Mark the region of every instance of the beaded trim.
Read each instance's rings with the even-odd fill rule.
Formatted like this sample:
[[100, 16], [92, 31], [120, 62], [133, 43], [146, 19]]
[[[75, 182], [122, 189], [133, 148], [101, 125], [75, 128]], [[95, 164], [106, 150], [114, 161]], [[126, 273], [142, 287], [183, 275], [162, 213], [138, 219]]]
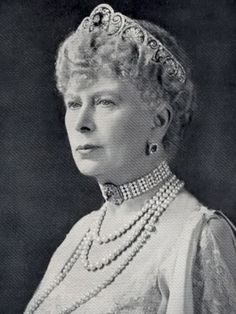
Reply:
[[77, 30], [78, 31], [81, 29], [85, 30], [89, 32], [95, 32], [100, 29], [106, 31], [109, 36], [118, 36], [118, 39], [125, 41], [132, 40], [136, 41], [140, 48], [141, 49], [145, 48], [147, 52], [147, 55], [150, 55], [150, 61], [152, 62], [161, 64], [168, 74], [178, 80], [182, 83], [184, 83], [186, 79], [186, 74], [184, 68], [168, 49], [157, 39], [148, 32], [137, 23], [131, 19], [119, 12], [115, 12], [111, 6], [107, 4], [100, 4], [93, 10], [89, 17], [84, 18]]
[[150, 173], [134, 181], [119, 186], [109, 183], [100, 186], [104, 199], [117, 205], [120, 205], [123, 201], [134, 198], [150, 190], [165, 180], [169, 176], [171, 175], [171, 170], [165, 160], [161, 164]]

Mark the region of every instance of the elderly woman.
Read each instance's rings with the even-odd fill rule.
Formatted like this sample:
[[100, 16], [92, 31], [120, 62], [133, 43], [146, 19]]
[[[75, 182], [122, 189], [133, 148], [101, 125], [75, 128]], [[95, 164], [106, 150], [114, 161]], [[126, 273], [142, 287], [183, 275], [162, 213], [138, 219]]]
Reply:
[[75, 164], [82, 174], [96, 178], [105, 199], [103, 206], [97, 211], [92, 212], [76, 223], [52, 258], [44, 278], [24, 313], [81, 313], [85, 314], [132, 313], [184, 314], [199, 313], [236, 313], [236, 243], [233, 231], [236, 227], [220, 212], [208, 209], [184, 188], [184, 184], [171, 172], [168, 163], [174, 156], [185, 126], [189, 123], [194, 106], [194, 89], [186, 57], [173, 38], [162, 28], [143, 20], [133, 20], [120, 13], [115, 13], [109, 5], [101, 4], [94, 9], [90, 16], [85, 18], [76, 31], [69, 36], [60, 47], [56, 64], [57, 85], [64, 98], [66, 109], [65, 122]]

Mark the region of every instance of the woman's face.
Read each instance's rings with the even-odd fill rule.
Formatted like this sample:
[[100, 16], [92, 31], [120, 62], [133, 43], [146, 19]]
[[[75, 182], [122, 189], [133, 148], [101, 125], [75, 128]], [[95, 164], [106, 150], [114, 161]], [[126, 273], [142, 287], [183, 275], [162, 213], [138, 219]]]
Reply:
[[65, 122], [69, 140], [74, 160], [80, 172], [86, 175], [93, 176], [101, 181], [112, 182], [118, 184], [126, 180], [129, 173], [134, 173], [144, 164], [147, 157], [145, 154], [146, 143], [149, 138], [152, 124], [152, 116], [151, 111], [147, 109], [147, 105], [143, 104], [141, 93], [132, 83], [127, 80], [122, 80], [107, 78], [103, 76], [89, 84], [80, 80], [80, 75], [75, 73], [70, 79], [65, 96], [66, 111]]

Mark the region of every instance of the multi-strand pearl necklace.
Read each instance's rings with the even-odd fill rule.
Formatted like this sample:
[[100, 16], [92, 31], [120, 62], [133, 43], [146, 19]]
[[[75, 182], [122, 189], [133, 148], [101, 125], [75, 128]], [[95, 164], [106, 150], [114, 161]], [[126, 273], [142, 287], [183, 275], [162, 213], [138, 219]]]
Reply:
[[[168, 182], [159, 190], [155, 196], [150, 199], [132, 221], [117, 232], [112, 233], [108, 236], [102, 241], [98, 234], [101, 227], [102, 220], [104, 219], [104, 213], [106, 213], [106, 209], [103, 210], [101, 217], [98, 222], [95, 228], [93, 228], [87, 237], [87, 241], [86, 241], [81, 253], [81, 259], [84, 266], [87, 270], [91, 271], [95, 271], [102, 268], [107, 265], [108, 265], [120, 255], [129, 247], [130, 247], [140, 234], [144, 230], [150, 231], [154, 230], [154, 225], [157, 219], [162, 213], [166, 207], [166, 199], [170, 199], [169, 198], [178, 184], [178, 179], [173, 175]], [[136, 224], [138, 225], [129, 238], [125, 240], [117, 249], [111, 252], [105, 257], [102, 258], [102, 260], [98, 261], [94, 264], [89, 261], [89, 252], [92, 246], [94, 240], [101, 244], [109, 242], [116, 239], [124, 234]]]
[[94, 229], [94, 240], [95, 240], [100, 244], [108, 243], [108, 242], [112, 241], [126, 233], [132, 226], [134, 226], [141, 218], [143, 222], [147, 218], [148, 214], [147, 214], [150, 209], [150, 205], [152, 205], [152, 211], [156, 209], [156, 202], [163, 201], [163, 199], [159, 199], [162, 195], [162, 193], [166, 192], [166, 197], [169, 191], [168, 189], [175, 179], [177, 177], [173, 176], [159, 189], [159, 190], [155, 196], [145, 203], [145, 204], [141, 210], [130, 222], [125, 224], [123, 227], [116, 231], [112, 234], [110, 234], [107, 236], [100, 236], [100, 234], [101, 226], [105, 217], [107, 210], [107, 202], [101, 209], [101, 214], [99, 219], [98, 220], [97, 224]]
[[[145, 205], [133, 220], [129, 224], [124, 226], [121, 230], [111, 235], [104, 237], [105, 241], [101, 241], [99, 234], [104, 216], [105, 218], [106, 208], [101, 211], [101, 215], [96, 223], [95, 227], [89, 228], [69, 259], [47, 289], [45, 289], [33, 303], [25, 314], [33, 314], [45, 300], [49, 295], [64, 279], [70, 271], [76, 262], [80, 257], [84, 267], [90, 271], [95, 271], [109, 264], [125, 251], [124, 250], [130, 246], [132, 249], [127, 255], [124, 261], [120, 263], [114, 272], [102, 283], [81, 296], [79, 299], [70, 306], [61, 311], [60, 314], [70, 314], [82, 305], [98, 294], [115, 280], [118, 275], [122, 272], [144, 245], [151, 234], [155, 229], [155, 224], [164, 211], [176, 196], [184, 184], [173, 175]], [[105, 258], [95, 264], [91, 263], [89, 260], [89, 251], [94, 241], [102, 244], [113, 240], [123, 235], [137, 224], [139, 224], [127, 241], [126, 241], [113, 252]]]

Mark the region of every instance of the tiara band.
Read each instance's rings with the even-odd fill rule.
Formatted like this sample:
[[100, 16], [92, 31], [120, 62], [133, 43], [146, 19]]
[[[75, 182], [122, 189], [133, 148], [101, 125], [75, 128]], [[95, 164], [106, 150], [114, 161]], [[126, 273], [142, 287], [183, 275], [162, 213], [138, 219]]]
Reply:
[[173, 55], [162, 43], [143, 28], [137, 23], [130, 18], [118, 12], [114, 12], [113, 8], [107, 4], [100, 4], [92, 11], [89, 17], [85, 17], [76, 31], [80, 31], [81, 29], [86, 30], [89, 32], [95, 32], [102, 29], [110, 36], [119, 36], [123, 41], [134, 40], [136, 41], [138, 45], [145, 47], [150, 55], [150, 61], [162, 65], [169, 75], [175, 78], [182, 83], [184, 83], [186, 79], [186, 75], [185, 71], [183, 67], [177, 60]]

